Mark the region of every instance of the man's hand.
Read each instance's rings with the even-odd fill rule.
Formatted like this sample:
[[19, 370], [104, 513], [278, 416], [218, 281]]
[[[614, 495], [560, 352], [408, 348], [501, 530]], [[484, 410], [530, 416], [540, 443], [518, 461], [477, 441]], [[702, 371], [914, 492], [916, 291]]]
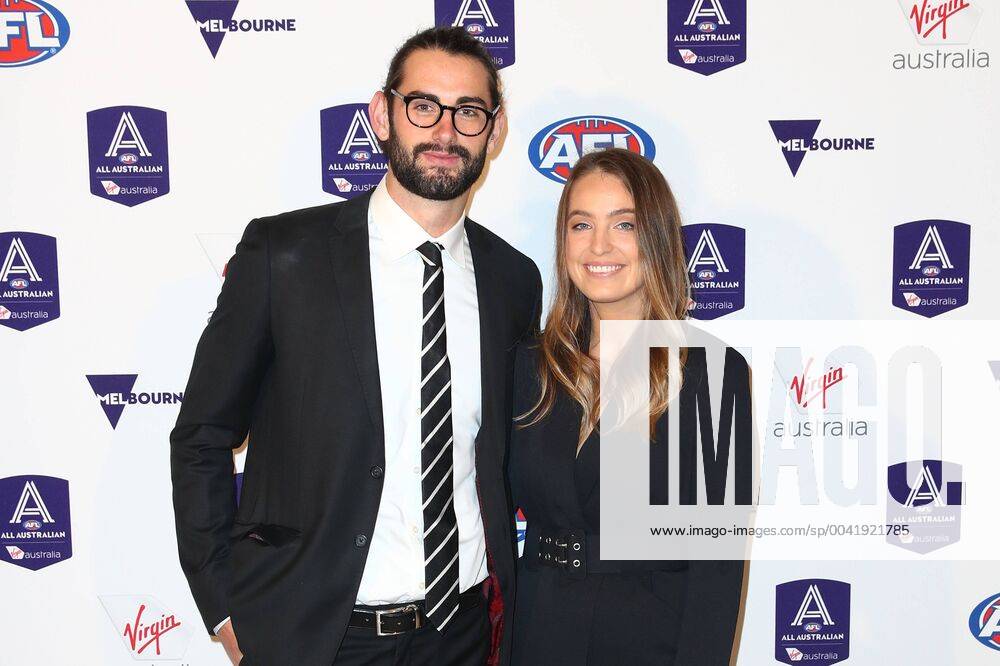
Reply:
[[237, 639], [231, 621], [227, 621], [219, 630], [217, 635], [224, 647], [227, 655], [234, 666], [237, 666], [242, 659], [243, 655], [238, 645]]

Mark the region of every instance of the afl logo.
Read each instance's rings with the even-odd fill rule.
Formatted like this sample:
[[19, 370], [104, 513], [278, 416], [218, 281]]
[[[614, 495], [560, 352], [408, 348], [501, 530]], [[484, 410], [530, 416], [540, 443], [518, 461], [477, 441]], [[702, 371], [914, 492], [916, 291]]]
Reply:
[[37, 520], [33, 519], [29, 519], [22, 523], [23, 528], [28, 531], [38, 531], [41, 527], [41, 522]]
[[466, 27], [467, 32], [472, 35], [481, 35], [485, 30], [484, 26], [481, 24], [474, 23], [467, 26]]
[[698, 31], [704, 33], [711, 33], [716, 31], [718, 27], [716, 23], [708, 21], [702, 21], [697, 26]]
[[9, 284], [11, 288], [16, 289], [26, 289], [29, 284], [27, 279], [23, 278], [15, 278], [10, 280]]
[[819, 623], [814, 622], [810, 622], [803, 627], [806, 632], [811, 633], [816, 633], [820, 631], [821, 627]]
[[655, 147], [650, 135], [637, 126], [627, 121], [609, 116], [578, 116], [558, 121], [544, 128], [536, 134], [529, 144], [529, 159], [537, 171], [560, 184], [566, 181], [572, 168], [582, 155], [609, 147], [623, 148], [644, 156], [651, 161], [655, 155]]
[[522, 543], [525, 539], [527, 524], [525, 516], [522, 510], [519, 508], [516, 513], [515, 518], [515, 524], [517, 535], [517, 541]]
[[119, 156], [119, 162], [123, 164], [130, 165], [136, 164], [138, 161], [138, 156], [132, 153], [124, 153]]
[[969, 618], [969, 628], [973, 636], [984, 646], [995, 650], [1000, 651], [1000, 594], [994, 594], [983, 601], [975, 607]]
[[357, 150], [352, 153], [352, 158], [356, 161], [368, 161], [371, 157], [371, 153], [367, 151], [361, 150]]
[[14, 67], [34, 64], [50, 58], [61, 50], [68, 41], [70, 30], [67, 20], [58, 9], [41, 0], [1, 0], [0, 5], [0, 67]]
[[940, 267], [931, 265], [923, 268], [921, 272], [925, 276], [931, 277], [939, 275], [941, 271]]
[[710, 269], [705, 269], [697, 271], [697, 276], [698, 280], [703, 281], [710, 281], [716, 277], [716, 272]]

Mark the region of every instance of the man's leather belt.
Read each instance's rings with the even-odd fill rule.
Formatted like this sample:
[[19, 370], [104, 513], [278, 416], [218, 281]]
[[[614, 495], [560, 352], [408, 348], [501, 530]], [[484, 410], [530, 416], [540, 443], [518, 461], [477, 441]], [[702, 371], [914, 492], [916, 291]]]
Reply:
[[[350, 627], [373, 629], [378, 636], [388, 636], [400, 634], [420, 628], [428, 623], [423, 600], [406, 604], [384, 608], [358, 606], [353, 610], [349, 623]], [[484, 599], [481, 585], [477, 584], [459, 595], [459, 613], [483, 603]]]
[[600, 555], [600, 535], [587, 533], [581, 529], [572, 529], [568, 530], [539, 528], [534, 530], [530, 525], [527, 531], [523, 556], [529, 565], [540, 565], [562, 569], [572, 578], [584, 578], [590, 573], [598, 574], [633, 573], [656, 571], [675, 571], [687, 569], [687, 562], [680, 560], [601, 560]]

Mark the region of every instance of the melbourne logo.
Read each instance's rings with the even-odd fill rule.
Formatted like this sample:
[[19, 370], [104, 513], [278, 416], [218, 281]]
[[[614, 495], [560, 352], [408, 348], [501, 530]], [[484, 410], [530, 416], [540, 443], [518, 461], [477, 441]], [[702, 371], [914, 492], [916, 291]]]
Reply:
[[927, 317], [933, 317], [968, 304], [971, 228], [967, 224], [945, 220], [922, 220], [898, 225], [894, 228], [892, 304], [896, 307]]
[[512, 65], [515, 60], [514, 25], [514, 0], [435, 0], [435, 25], [462, 27], [484, 45], [499, 69]]
[[973, 610], [969, 618], [969, 629], [975, 639], [984, 646], [1000, 652], [1000, 594], [994, 594], [980, 602]]
[[739, 227], [721, 224], [694, 224], [682, 226], [691, 291], [691, 299], [688, 305], [688, 312], [693, 318], [707, 320], [714, 319], [742, 309], [745, 303], [745, 230]]
[[826, 579], [803, 579], [776, 585], [775, 657], [779, 662], [791, 664], [804, 660], [814, 664], [834, 664], [849, 658], [850, 610], [850, 583]]
[[388, 164], [367, 114], [367, 104], [353, 103], [323, 109], [320, 113], [321, 137], [322, 183], [323, 191], [348, 199], [361, 195], [375, 188], [387, 171]]
[[886, 539], [887, 543], [921, 554], [925, 554], [957, 542], [960, 538], [961, 516], [960, 512], [964, 494], [961, 466], [953, 463], [930, 459], [899, 463], [889, 466], [887, 477], [889, 500], [887, 504], [886, 525], [899, 526], [887, 531]]
[[69, 39], [70, 31], [69, 24], [61, 12], [51, 5], [40, 0], [0, 0], [0, 67], [14, 67], [34, 64], [48, 59], [63, 49]]
[[55, 477], [32, 475], [25, 475], [0, 479], [0, 559], [31, 570], [37, 570], [70, 558], [72, 553], [68, 481]]
[[126, 405], [165, 405], [180, 404], [183, 399], [183, 393], [159, 391], [155, 392], [133, 392], [138, 374], [128, 375], [87, 375], [87, 379], [105, 414], [112, 428], [116, 429]]
[[710, 75], [745, 62], [747, 46], [747, 0], [669, 0], [668, 5], [668, 62], [678, 66], [705, 75]]
[[188, 8], [201, 33], [203, 38], [213, 57], [215, 58], [226, 35], [230, 33], [294, 32], [296, 28], [296, 18], [233, 18], [240, 0], [185, 0]]
[[0, 232], [0, 324], [19, 331], [23, 331], [56, 319], [60, 316], [58, 273], [56, 249], [56, 239], [50, 236], [28, 232]]
[[191, 635], [189, 626], [152, 596], [132, 595], [100, 595], [99, 598], [112, 624], [131, 656], [137, 660], [178, 660], [184, 657]]
[[653, 160], [655, 156], [655, 146], [649, 134], [631, 122], [608, 116], [591, 115], [574, 117], [558, 121], [545, 127], [534, 136], [529, 145], [529, 159], [537, 171], [560, 184], [566, 181], [572, 168], [583, 154], [610, 147], [624, 148]]
[[875, 138], [869, 137], [815, 138], [821, 120], [769, 120], [771, 128], [793, 177], [796, 175], [806, 154], [812, 151], [826, 152], [833, 151], [871, 151], [875, 149]]
[[131, 207], [169, 193], [169, 182], [166, 113], [156, 109], [134, 106], [119, 106], [94, 110], [87, 113], [90, 182], [91, 194]]
[[[980, 21], [985, 4], [980, 0], [899, 0], [900, 8], [917, 42], [922, 46], [930, 48], [919, 51], [905, 53], [899, 52], [892, 55], [892, 68], [898, 70], [973, 69], [990, 67], [990, 52], [968, 46]], [[939, 48], [943, 45], [966, 45], [964, 49], [951, 50]]]

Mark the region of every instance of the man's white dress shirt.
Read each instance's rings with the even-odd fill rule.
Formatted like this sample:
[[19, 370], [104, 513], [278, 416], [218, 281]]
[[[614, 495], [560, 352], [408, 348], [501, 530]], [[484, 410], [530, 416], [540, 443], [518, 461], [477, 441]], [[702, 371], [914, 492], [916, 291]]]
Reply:
[[368, 219], [370, 266], [385, 439], [385, 473], [380, 505], [356, 602], [365, 605], [404, 603], [424, 598], [424, 570], [421, 449], [421, 404], [422, 290], [424, 263], [415, 249], [428, 240], [442, 245], [447, 348], [451, 369], [451, 385], [454, 469], [454, 502], [459, 538], [459, 591], [465, 591], [488, 576], [484, 533], [476, 487], [475, 438], [481, 426], [481, 367], [479, 313], [473, 261], [463, 216], [445, 233], [434, 239], [391, 198], [383, 178], [370, 199]]

